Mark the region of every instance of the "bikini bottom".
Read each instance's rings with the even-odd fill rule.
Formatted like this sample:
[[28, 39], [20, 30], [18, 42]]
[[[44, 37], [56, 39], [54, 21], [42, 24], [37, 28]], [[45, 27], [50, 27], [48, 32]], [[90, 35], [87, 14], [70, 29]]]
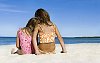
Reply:
[[44, 54], [49, 53], [55, 53], [55, 43], [53, 42], [49, 42], [51, 43], [41, 43], [38, 45], [39, 49], [40, 52]]

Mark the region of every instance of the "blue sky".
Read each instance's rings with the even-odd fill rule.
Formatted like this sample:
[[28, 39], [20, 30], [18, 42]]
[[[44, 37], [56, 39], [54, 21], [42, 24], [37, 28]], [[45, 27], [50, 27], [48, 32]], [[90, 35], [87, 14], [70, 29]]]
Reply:
[[20, 27], [24, 27], [28, 21], [31, 17], [35, 17], [34, 16], [35, 11], [39, 8], [43, 8], [43, 9], [47, 10], [50, 15], [52, 22], [54, 22], [57, 26], [62, 36], [70, 37], [77, 36], [100, 36], [100, 1], [98, 0], [0, 0], [0, 36], [16, 36], [16, 32]]

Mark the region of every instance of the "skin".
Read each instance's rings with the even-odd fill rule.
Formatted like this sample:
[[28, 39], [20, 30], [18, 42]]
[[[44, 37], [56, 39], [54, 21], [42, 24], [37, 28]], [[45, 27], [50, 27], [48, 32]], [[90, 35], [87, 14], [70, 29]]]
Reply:
[[16, 43], [16, 47], [19, 49], [15, 52], [20, 55], [22, 55], [23, 54], [21, 50], [18, 48], [20, 48], [20, 44], [19, 46], [20, 43], [18, 35], [18, 31], [17, 33]]
[[[41, 30], [39, 26], [37, 25], [34, 30], [33, 35], [32, 41], [35, 49], [35, 54], [37, 55], [41, 54], [40, 53], [38, 49], [36, 37], [38, 33], [38, 32], [42, 32], [39, 30]], [[64, 42], [56, 26], [57, 25], [54, 25], [55, 33], [57, 36], [59, 40], [60, 44], [62, 48], [61, 54], [62, 53], [66, 53], [66, 49], [65, 48]], [[45, 32], [49, 32], [48, 29], [49, 28], [53, 29], [50, 27], [45, 26], [47, 25], [43, 25], [44, 27], [42, 28], [45, 28]]]
[[18, 31], [17, 34], [16, 43], [16, 47], [19, 48], [20, 47], [19, 42]]

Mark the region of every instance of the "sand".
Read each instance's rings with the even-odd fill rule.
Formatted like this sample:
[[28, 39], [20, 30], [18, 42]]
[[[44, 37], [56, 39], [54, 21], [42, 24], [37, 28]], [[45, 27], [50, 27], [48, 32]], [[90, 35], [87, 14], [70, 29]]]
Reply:
[[11, 49], [15, 47], [15, 45], [4, 45], [0, 46], [0, 63], [100, 63], [100, 45], [99, 43], [95, 44], [97, 43], [91, 43], [87, 44], [88, 43], [84, 44], [66, 44], [66, 48], [68, 52], [66, 53], [60, 53], [61, 49], [60, 45], [56, 44], [56, 54], [44, 54], [40, 55], [28, 54], [24, 55], [10, 54]]

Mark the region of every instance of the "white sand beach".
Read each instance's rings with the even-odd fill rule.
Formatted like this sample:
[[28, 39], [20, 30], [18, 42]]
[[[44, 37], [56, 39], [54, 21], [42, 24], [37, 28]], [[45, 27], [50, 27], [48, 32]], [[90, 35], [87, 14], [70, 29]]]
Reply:
[[67, 43], [66, 48], [68, 52], [66, 53], [60, 53], [61, 49], [60, 45], [56, 44], [56, 54], [44, 54], [40, 55], [28, 54], [24, 55], [10, 54], [11, 49], [15, 47], [15, 45], [4, 45], [0, 46], [0, 63], [100, 63], [100, 45], [99, 43], [95, 44], [97, 43], [94, 43], [90, 44], [92, 43], [88, 44], [87, 43], [85, 44], [68, 44]]

